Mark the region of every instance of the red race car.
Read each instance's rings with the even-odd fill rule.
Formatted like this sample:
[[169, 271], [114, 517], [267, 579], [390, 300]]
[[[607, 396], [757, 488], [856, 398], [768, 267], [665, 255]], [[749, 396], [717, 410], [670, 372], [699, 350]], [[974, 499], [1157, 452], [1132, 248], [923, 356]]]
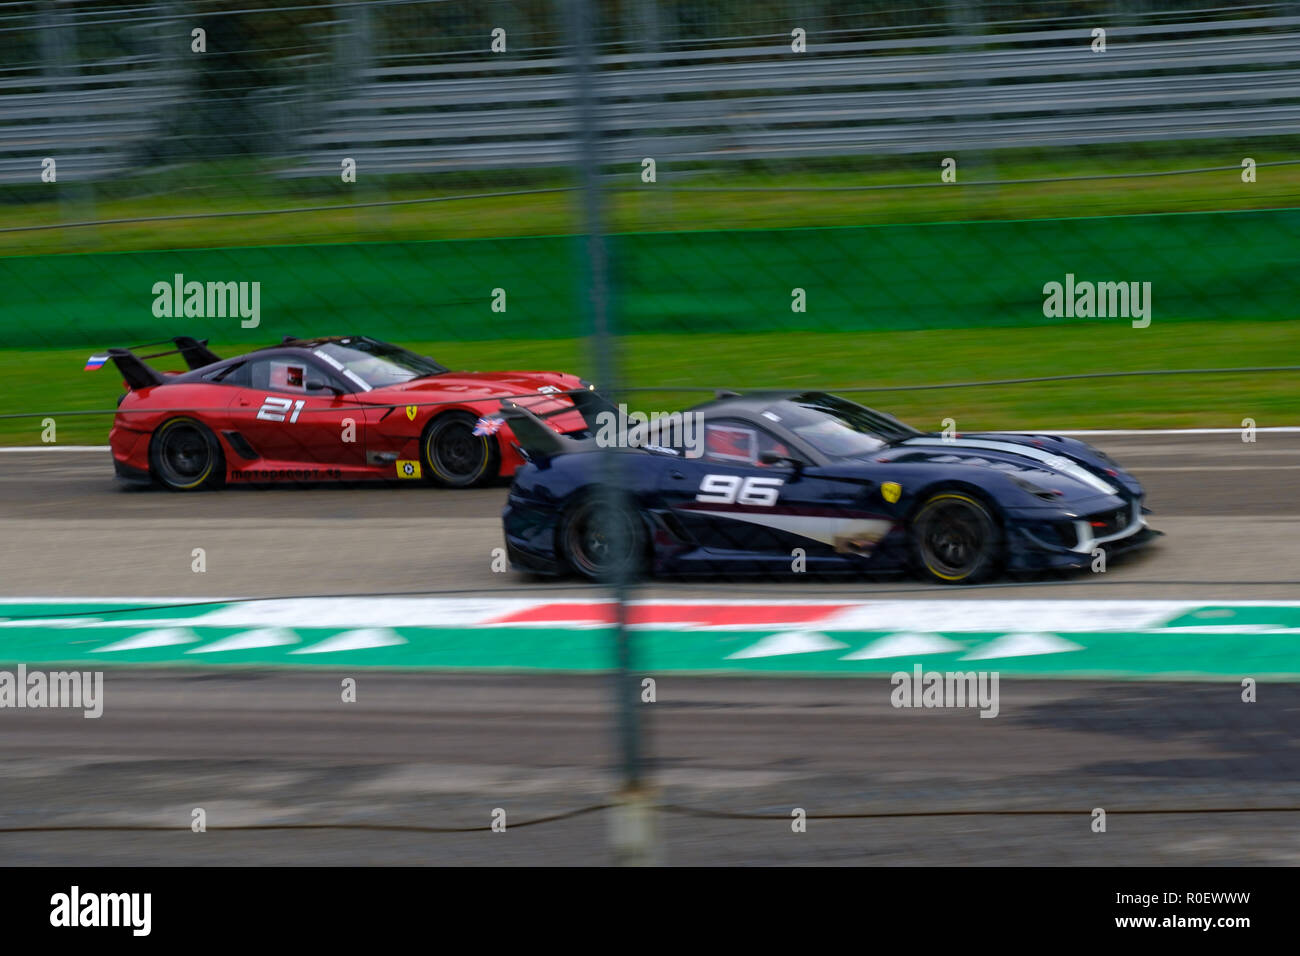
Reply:
[[[421, 479], [448, 487], [468, 487], [513, 474], [523, 461], [510, 430], [495, 414], [501, 398], [535, 396], [526, 405], [559, 433], [582, 433], [588, 426], [570, 396], [595, 388], [573, 375], [545, 371], [455, 372], [406, 349], [363, 336], [286, 339], [279, 345], [223, 360], [195, 338], [175, 337], [173, 350], [142, 356], [121, 347], [90, 357], [88, 371], [112, 361], [124, 377], [127, 393], [121, 398], [109, 438], [117, 476], [126, 480], [158, 483], [172, 490], [193, 490], [230, 483], [291, 482], [370, 479]], [[190, 371], [161, 373], [143, 360], [181, 354]]]

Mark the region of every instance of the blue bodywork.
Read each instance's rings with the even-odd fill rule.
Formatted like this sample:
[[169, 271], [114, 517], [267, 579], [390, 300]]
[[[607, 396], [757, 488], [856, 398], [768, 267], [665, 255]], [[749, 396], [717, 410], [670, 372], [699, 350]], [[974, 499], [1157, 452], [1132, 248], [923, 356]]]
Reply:
[[[609, 453], [592, 438], [557, 448], [524, 448], [530, 462], [517, 471], [502, 518], [508, 554], [516, 568], [544, 575], [571, 572], [561, 533], [575, 505], [598, 490], [611, 458], [617, 458], [618, 481], [645, 528], [648, 568], [656, 574], [789, 574], [798, 548], [809, 573], [858, 573], [908, 570], [913, 564], [908, 524], [920, 505], [936, 494], [951, 493], [976, 498], [993, 513], [1001, 529], [1001, 568], [1014, 571], [1079, 568], [1092, 565], [1097, 547], [1112, 555], [1146, 543], [1156, 534], [1146, 526], [1143, 489], [1136, 479], [1099, 451], [1070, 437], [992, 433], [943, 436], [918, 432], [881, 413], [820, 392], [734, 395], [690, 409], [710, 437], [696, 449], [677, 441]], [[877, 448], [837, 457], [815, 424], [799, 428], [828, 403], [854, 408], [880, 423]], [[718, 436], [729, 442], [715, 455]]]

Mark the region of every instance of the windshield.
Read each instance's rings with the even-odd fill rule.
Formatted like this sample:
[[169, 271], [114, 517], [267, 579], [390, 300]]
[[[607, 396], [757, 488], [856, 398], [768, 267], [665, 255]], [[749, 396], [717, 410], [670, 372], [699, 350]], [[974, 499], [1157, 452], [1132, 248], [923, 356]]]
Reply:
[[446, 373], [447, 369], [427, 358], [397, 346], [365, 338], [352, 338], [322, 343], [313, 352], [349, 377], [359, 378], [372, 389], [408, 382], [415, 379]]
[[768, 417], [776, 415], [781, 423], [825, 455], [833, 458], [852, 457], [870, 454], [897, 440], [920, 433], [889, 416], [830, 395], [810, 393], [780, 402], [763, 413]]

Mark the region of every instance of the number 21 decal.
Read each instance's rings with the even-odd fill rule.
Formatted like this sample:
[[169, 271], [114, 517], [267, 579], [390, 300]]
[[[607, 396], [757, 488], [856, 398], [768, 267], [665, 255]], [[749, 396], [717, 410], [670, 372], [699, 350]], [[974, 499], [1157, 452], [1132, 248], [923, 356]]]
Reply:
[[696, 501], [720, 504], [737, 504], [772, 508], [777, 502], [780, 488], [786, 479], [774, 477], [743, 477], [736, 475], [710, 474], [703, 478]]
[[275, 422], [286, 422], [286, 416], [292, 408], [292, 413], [287, 419], [289, 423], [296, 423], [300, 413], [305, 405], [305, 400], [294, 400], [272, 396], [268, 396], [259, 410], [256, 417], [260, 420]]

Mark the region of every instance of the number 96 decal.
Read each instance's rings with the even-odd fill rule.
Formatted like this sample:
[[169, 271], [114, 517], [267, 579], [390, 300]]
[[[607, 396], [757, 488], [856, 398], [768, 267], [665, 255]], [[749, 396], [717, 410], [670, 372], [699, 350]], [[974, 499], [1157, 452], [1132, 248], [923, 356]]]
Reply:
[[785, 479], [776, 477], [744, 477], [736, 475], [710, 474], [703, 478], [696, 501], [719, 504], [736, 504], [763, 507], [772, 507], [777, 503], [780, 487], [785, 483]]

